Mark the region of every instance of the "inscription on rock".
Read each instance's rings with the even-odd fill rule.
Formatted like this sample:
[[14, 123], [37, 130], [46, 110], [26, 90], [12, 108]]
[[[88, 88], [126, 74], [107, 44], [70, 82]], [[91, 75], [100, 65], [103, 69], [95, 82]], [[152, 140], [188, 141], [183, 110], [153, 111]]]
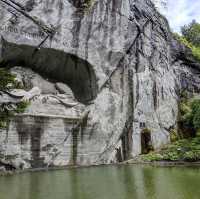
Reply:
[[[36, 39], [41, 40], [39, 41], [38, 42], [39, 44], [42, 39], [43, 41], [47, 35], [45, 33], [41, 32], [31, 32], [24, 30], [20, 27], [19, 29], [19, 27], [9, 26], [0, 26], [0, 34], [4, 32], [20, 35], [30, 39]], [[62, 41], [58, 39], [55, 37], [54, 36], [51, 40], [51, 41], [64, 46], [67, 47], [71, 45], [66, 41], [68, 40], [64, 38]]]

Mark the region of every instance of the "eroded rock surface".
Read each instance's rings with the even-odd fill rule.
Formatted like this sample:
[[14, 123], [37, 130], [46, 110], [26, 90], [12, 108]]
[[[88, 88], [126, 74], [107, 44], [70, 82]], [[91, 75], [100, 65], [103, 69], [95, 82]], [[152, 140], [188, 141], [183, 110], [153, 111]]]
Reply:
[[[75, 0], [45, 1], [35, 1], [25, 9], [31, 19], [16, 11], [16, 16], [6, 10], [7, 6], [1, 2], [0, 7], [0, 33], [3, 37], [0, 46], [1, 66], [8, 66], [12, 68], [19, 65], [35, 72], [38, 76], [29, 81], [29, 89], [35, 86], [41, 88], [41, 95], [35, 98], [25, 114], [13, 120], [10, 125], [8, 130], [1, 132], [0, 141], [1, 145], [0, 152], [2, 158], [15, 167], [29, 168], [34, 167], [61, 166], [72, 164], [87, 165], [109, 163], [126, 160], [141, 153], [142, 149], [141, 133], [147, 128], [150, 132], [152, 148], [157, 149], [170, 141], [170, 130], [176, 127], [178, 108], [179, 93], [184, 89], [193, 92], [199, 92], [199, 65], [192, 58], [190, 51], [173, 39], [166, 19], [157, 12], [150, 0], [93, 0], [89, 7], [82, 1]], [[71, 93], [69, 98], [64, 99], [66, 85], [71, 88]], [[26, 73], [19, 74], [23, 76], [30, 77]], [[71, 103], [71, 107], [65, 107], [67, 103]], [[27, 7], [21, 0], [21, 5]], [[41, 117], [41, 112], [45, 115]]]

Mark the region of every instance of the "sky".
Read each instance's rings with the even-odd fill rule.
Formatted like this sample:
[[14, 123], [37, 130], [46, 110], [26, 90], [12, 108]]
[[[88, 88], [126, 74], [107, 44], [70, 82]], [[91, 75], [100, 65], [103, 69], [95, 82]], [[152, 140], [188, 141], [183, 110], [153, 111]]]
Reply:
[[174, 32], [180, 32], [180, 27], [191, 22], [194, 19], [198, 22], [200, 23], [200, 0], [168, 0], [168, 11], [166, 15], [166, 16], [168, 19], [171, 27]]

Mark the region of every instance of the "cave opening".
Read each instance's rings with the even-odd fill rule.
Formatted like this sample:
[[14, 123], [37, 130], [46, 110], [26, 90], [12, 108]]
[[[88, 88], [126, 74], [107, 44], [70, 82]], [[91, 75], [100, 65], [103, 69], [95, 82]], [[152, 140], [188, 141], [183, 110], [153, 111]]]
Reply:
[[152, 149], [151, 133], [148, 129], [143, 129], [141, 133], [141, 153], [144, 154], [148, 154]]
[[77, 56], [60, 50], [56, 50], [51, 48], [46, 48], [36, 49], [36, 47], [27, 45], [20, 45], [6, 41], [7, 40], [2, 39], [1, 43], [0, 58], [0, 67], [10, 67], [18, 66], [27, 67], [38, 73], [44, 77], [50, 79], [67, 84], [72, 90], [76, 99], [81, 103], [85, 104], [89, 103], [96, 98], [98, 90], [97, 79], [92, 65], [88, 61], [81, 58]]

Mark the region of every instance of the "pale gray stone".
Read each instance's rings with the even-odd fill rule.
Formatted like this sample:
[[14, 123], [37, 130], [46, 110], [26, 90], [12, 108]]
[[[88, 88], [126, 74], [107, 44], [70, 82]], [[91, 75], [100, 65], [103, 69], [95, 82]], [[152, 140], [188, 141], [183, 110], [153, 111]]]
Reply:
[[56, 83], [55, 86], [57, 90], [58, 90], [60, 94], [64, 94], [67, 95], [68, 98], [74, 100], [75, 98], [72, 91], [66, 84], [62, 83]]
[[[37, 77], [31, 78], [27, 73], [18, 78], [24, 79], [25, 86], [29, 84], [27, 92], [35, 86], [41, 89], [41, 94], [31, 100], [31, 104], [22, 116], [18, 116], [11, 121], [8, 134], [4, 129], [1, 133], [0, 144], [3, 148], [2, 153], [10, 155], [12, 164], [20, 168], [20, 163], [25, 168], [56, 166], [64, 166], [72, 164], [84, 165], [107, 164], [129, 159], [141, 153], [141, 135], [143, 128], [148, 128], [151, 132], [151, 139], [154, 149], [158, 149], [169, 142], [170, 129], [176, 127], [177, 123], [179, 92], [183, 89], [193, 92], [200, 93], [200, 80], [199, 75], [200, 65], [192, 58], [191, 51], [173, 39], [167, 20], [157, 12], [150, 0], [136, 0], [132, 1], [124, 0], [109, 1], [97, 0], [90, 8], [78, 7], [81, 1], [52, 1], [38, 1], [32, 5], [29, 14], [41, 20], [42, 28], [25, 17], [18, 17], [18, 23], [10, 28], [12, 15], [0, 6], [0, 34], [4, 37], [0, 43], [0, 57], [3, 63], [9, 63], [11, 68], [19, 63], [33, 72]], [[57, 33], [45, 41], [43, 45], [39, 46], [46, 36], [39, 33], [46, 27], [55, 26]], [[60, 82], [59, 89], [63, 94], [58, 94], [54, 82]], [[82, 116], [86, 109], [90, 112], [83, 120]], [[64, 83], [72, 90], [73, 94], [69, 91], [60, 83]], [[38, 153], [33, 153], [33, 147], [37, 146]]]

